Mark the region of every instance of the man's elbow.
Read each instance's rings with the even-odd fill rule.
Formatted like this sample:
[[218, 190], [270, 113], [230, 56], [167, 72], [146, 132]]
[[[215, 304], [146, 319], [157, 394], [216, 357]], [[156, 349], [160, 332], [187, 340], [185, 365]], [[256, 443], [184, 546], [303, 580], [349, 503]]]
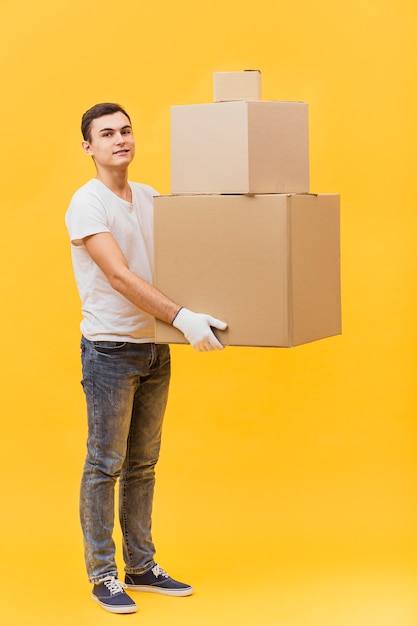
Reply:
[[118, 269], [110, 271], [106, 276], [109, 283], [112, 288], [120, 293], [124, 292], [128, 283], [127, 278], [127, 271], [123, 268], [122, 270]]

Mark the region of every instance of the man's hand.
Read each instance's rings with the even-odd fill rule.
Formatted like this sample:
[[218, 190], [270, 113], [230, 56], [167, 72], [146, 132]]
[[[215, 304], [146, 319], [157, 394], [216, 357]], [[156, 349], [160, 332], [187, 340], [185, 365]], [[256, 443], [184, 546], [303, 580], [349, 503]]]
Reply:
[[212, 331], [212, 327], [223, 331], [227, 327], [227, 323], [219, 320], [209, 315], [195, 313], [185, 308], [181, 308], [172, 322], [173, 326], [177, 328], [181, 331], [192, 346], [198, 351], [209, 351], [223, 349], [224, 346], [219, 342]]

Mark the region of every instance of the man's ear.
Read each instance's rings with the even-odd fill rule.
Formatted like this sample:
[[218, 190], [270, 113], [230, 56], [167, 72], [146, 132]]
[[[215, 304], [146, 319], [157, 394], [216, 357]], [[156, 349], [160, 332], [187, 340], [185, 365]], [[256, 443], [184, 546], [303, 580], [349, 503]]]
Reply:
[[83, 141], [82, 143], [82, 147], [85, 152], [89, 155], [92, 156], [93, 152], [90, 143], [87, 141]]

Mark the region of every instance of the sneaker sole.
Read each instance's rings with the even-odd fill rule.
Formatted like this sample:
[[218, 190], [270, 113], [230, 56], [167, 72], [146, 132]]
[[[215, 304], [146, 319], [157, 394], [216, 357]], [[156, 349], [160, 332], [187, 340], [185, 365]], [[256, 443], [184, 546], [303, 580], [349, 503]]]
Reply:
[[119, 606], [115, 605], [111, 605], [104, 603], [93, 594], [91, 596], [93, 600], [97, 602], [102, 608], [109, 612], [119, 614], [124, 614], [133, 613], [137, 612], [138, 608], [136, 604], [130, 605], [121, 605]]
[[191, 595], [195, 590], [191, 587], [183, 589], [169, 589], [155, 586], [147, 585], [133, 585], [126, 583], [126, 589], [133, 591], [149, 592], [158, 593], [164, 595], [182, 597]]

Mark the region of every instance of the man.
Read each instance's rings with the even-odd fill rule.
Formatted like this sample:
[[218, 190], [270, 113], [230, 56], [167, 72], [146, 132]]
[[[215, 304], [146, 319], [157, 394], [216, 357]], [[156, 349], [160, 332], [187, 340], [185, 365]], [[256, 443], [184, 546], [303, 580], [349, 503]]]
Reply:
[[[169, 346], [154, 344], [154, 316], [179, 328], [196, 350], [207, 351], [223, 348], [211, 328], [225, 329], [226, 323], [204, 314], [197, 314], [179, 306], [152, 286], [153, 239], [152, 234], [153, 197], [157, 192], [149, 186], [128, 181], [128, 168], [135, 154], [135, 142], [129, 115], [118, 104], [102, 103], [90, 108], [82, 118], [83, 149], [94, 161], [97, 175], [74, 194], [66, 215], [66, 222], [70, 236], [74, 273], [82, 304], [83, 317], [81, 327], [82, 384], [86, 396], [88, 420], [87, 454], [81, 485], [80, 512], [88, 577], [93, 586], [92, 597], [105, 609], [114, 613], [131, 613], [137, 610], [136, 604], [124, 589], [158, 592], [169, 595], [185, 596], [194, 592], [191, 586], [173, 579], [154, 561], [155, 550], [151, 534], [151, 518], [156, 465], [159, 455], [163, 417], [167, 400], [170, 371]], [[115, 546], [112, 538], [114, 522], [114, 487], [119, 479], [119, 515], [123, 538], [123, 555], [125, 563], [125, 584], [119, 580], [115, 560]]]

